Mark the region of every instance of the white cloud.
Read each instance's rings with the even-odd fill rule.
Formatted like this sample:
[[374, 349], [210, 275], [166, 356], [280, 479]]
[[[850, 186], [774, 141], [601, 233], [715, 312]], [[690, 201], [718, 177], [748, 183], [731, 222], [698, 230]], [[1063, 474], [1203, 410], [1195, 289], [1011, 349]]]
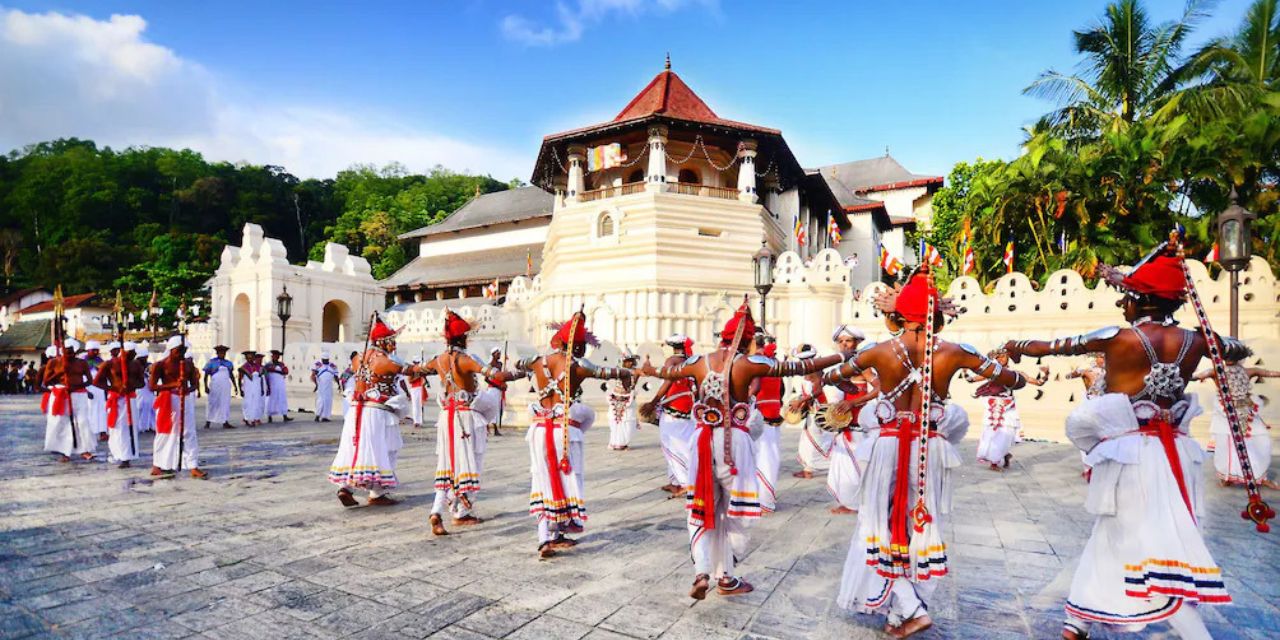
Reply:
[[500, 23], [502, 33], [509, 40], [529, 46], [552, 46], [579, 40], [587, 28], [601, 22], [612, 14], [622, 14], [634, 17], [653, 12], [668, 13], [696, 4], [714, 8], [718, 6], [718, 0], [577, 0], [572, 3], [561, 0], [555, 3], [555, 15], [550, 24], [541, 24], [519, 15], [511, 14], [504, 17]]
[[280, 165], [300, 177], [327, 177], [353, 164], [400, 162], [412, 170], [423, 171], [439, 163], [452, 169], [492, 173], [496, 178], [527, 177], [532, 154], [457, 139], [388, 117], [315, 106], [274, 104], [253, 99], [230, 100], [222, 83], [208, 69], [144, 38], [147, 23], [142, 17], [114, 15], [105, 20], [53, 12], [40, 14], [0, 9], [0, 152], [59, 137], [81, 137], [116, 147], [135, 145], [186, 147], [199, 151], [212, 160]]

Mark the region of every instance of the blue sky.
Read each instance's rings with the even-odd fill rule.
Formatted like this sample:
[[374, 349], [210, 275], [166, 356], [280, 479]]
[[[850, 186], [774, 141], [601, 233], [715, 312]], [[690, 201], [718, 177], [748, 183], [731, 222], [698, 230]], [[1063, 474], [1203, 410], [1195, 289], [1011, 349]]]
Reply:
[[[353, 163], [400, 161], [414, 171], [436, 165], [528, 180], [539, 139], [545, 134], [609, 119], [660, 69], [669, 50], [675, 71], [723, 117], [780, 128], [803, 164], [813, 166], [891, 153], [914, 172], [945, 174], [955, 161], [1016, 155], [1022, 128], [1051, 106], [1019, 93], [1043, 69], [1074, 70], [1070, 32], [1099, 19], [1105, 2], [723, 2], [687, 0], [605, 0], [432, 2], [0, 2], [0, 147], [5, 150], [45, 138], [75, 135], [110, 143], [190, 146], [215, 159], [282, 164], [301, 176], [326, 175]], [[1202, 24], [1195, 41], [1229, 32], [1243, 16], [1247, 0], [1227, 0]], [[1158, 21], [1180, 15], [1182, 2], [1147, 0]]]

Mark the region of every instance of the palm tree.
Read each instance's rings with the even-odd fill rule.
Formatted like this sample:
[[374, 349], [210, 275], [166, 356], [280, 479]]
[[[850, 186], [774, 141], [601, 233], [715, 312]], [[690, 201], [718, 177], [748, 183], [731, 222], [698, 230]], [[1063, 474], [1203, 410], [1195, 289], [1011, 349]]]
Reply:
[[1045, 98], [1062, 105], [1043, 117], [1036, 129], [1056, 131], [1075, 142], [1097, 139], [1103, 132], [1121, 130], [1136, 121], [1156, 114], [1176, 92], [1176, 73], [1183, 44], [1204, 13], [1199, 2], [1189, 1], [1180, 19], [1161, 24], [1153, 24], [1146, 10], [1138, 0], [1118, 0], [1108, 5], [1101, 21], [1091, 27], [1073, 33], [1076, 52], [1084, 56], [1079, 74], [1068, 75], [1050, 69], [1024, 90], [1024, 94]]
[[1280, 90], [1280, 0], [1254, 0], [1238, 29], [1233, 35], [1210, 40], [1175, 74], [1189, 83], [1182, 98], [1184, 112], [1211, 116], [1235, 115], [1256, 104], [1267, 92]]

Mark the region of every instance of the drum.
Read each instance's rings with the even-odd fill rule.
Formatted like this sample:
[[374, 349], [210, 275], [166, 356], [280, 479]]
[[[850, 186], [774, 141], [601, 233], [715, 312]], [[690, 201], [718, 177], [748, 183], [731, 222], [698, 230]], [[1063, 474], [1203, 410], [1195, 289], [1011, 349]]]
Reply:
[[786, 410], [783, 414], [784, 421], [788, 424], [794, 425], [802, 423], [807, 417], [809, 410], [807, 405], [800, 405], [794, 402], [789, 404]]
[[850, 427], [853, 421], [853, 413], [849, 404], [842, 402], [836, 402], [824, 406], [815, 419], [815, 424], [825, 431], [834, 432], [839, 432]]
[[641, 423], [657, 425], [659, 423], [658, 408], [658, 403], [642, 403], [638, 410], [638, 418]]

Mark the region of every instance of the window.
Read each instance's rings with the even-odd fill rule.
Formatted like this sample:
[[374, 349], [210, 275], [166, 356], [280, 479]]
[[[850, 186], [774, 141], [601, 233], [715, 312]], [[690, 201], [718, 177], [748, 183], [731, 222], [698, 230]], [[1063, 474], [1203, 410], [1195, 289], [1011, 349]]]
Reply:
[[697, 171], [690, 169], [679, 169], [677, 180], [679, 183], [692, 184], [701, 184], [701, 180]]
[[624, 182], [629, 183], [643, 182], [645, 178], [644, 170], [636, 169], [630, 173]]
[[615, 235], [616, 231], [616, 226], [613, 217], [610, 213], [606, 212], [600, 215], [597, 226], [597, 237], [606, 237]]

